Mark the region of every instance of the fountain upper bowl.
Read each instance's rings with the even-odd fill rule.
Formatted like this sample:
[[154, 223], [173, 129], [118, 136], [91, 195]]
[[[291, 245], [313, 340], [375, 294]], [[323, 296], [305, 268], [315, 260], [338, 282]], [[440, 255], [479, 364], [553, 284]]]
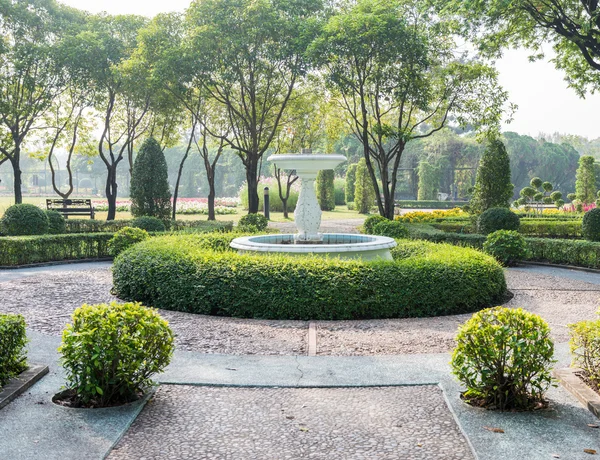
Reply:
[[280, 168], [288, 170], [296, 170], [297, 175], [306, 174], [315, 174], [320, 170], [328, 170], [333, 169], [341, 163], [347, 160], [344, 155], [336, 154], [278, 154], [267, 157], [267, 161], [274, 163]]

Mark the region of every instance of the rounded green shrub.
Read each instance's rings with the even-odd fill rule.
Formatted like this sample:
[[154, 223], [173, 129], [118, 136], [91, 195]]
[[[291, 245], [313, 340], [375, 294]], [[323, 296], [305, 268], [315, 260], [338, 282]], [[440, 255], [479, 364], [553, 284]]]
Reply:
[[241, 232], [249, 231], [252, 232], [258, 232], [265, 231], [268, 225], [268, 221], [264, 215], [256, 213], [252, 213], [241, 217], [238, 223], [238, 230]]
[[171, 360], [174, 348], [174, 336], [166, 321], [153, 310], [136, 303], [84, 305], [73, 312], [72, 321], [63, 332], [61, 345], [59, 351], [62, 356], [62, 363], [67, 375], [67, 388], [73, 393], [75, 401], [82, 405], [100, 407], [109, 405], [129, 402], [136, 399], [151, 383], [151, 376], [164, 370]]
[[550, 336], [550, 327], [540, 316], [518, 309], [496, 307], [480, 311], [459, 328], [456, 347], [453, 353], [451, 362], [453, 373], [467, 389], [463, 395], [464, 399], [476, 405], [494, 409], [533, 409], [544, 403], [544, 396], [552, 381], [550, 372], [553, 361], [554, 346]]
[[46, 210], [45, 213], [48, 219], [48, 233], [53, 234], [66, 234], [66, 225], [65, 218], [58, 212], [54, 210]]
[[585, 239], [592, 241], [600, 241], [600, 208], [594, 208], [585, 213], [583, 217], [582, 224], [582, 233]]
[[156, 217], [152, 216], [144, 216], [135, 218], [131, 222], [131, 227], [142, 229], [148, 232], [165, 232], [166, 228], [164, 221]]
[[588, 320], [569, 325], [571, 337], [569, 343], [571, 353], [573, 357], [573, 366], [581, 369], [591, 386], [594, 385], [596, 391], [600, 391], [600, 319], [595, 320]]
[[6, 234], [10, 236], [33, 235], [40, 235], [48, 233], [49, 227], [48, 217], [43, 210], [31, 204], [16, 204], [7, 209], [2, 219], [2, 225]]
[[382, 221], [376, 224], [373, 229], [373, 234], [378, 235], [385, 236], [397, 239], [408, 238], [409, 236], [409, 232], [407, 228], [401, 222], [397, 221], [391, 221], [386, 219], [386, 221]]
[[507, 208], [497, 207], [499, 208], [491, 208], [483, 212], [479, 217], [477, 221], [477, 227], [478, 233], [486, 235], [499, 230], [518, 230], [520, 225], [520, 220], [518, 216]]
[[366, 218], [363, 224], [363, 233], [368, 234], [373, 234], [374, 228], [378, 223], [389, 221], [389, 219], [379, 215], [373, 215]]
[[22, 315], [8, 314], [0, 314], [0, 387], [4, 385], [11, 379], [27, 369], [27, 361], [26, 346], [27, 342], [25, 321]]
[[214, 251], [209, 249], [214, 243], [224, 247], [224, 238], [237, 236], [223, 233], [220, 240], [203, 245], [204, 235], [173, 235], [157, 237], [137, 245], [120, 255], [115, 261], [113, 272], [114, 292], [122, 299], [139, 301], [154, 307], [202, 314], [269, 319], [335, 320], [370, 318], [419, 317], [472, 312], [502, 300], [507, 289], [502, 267], [491, 257], [473, 249], [419, 241], [424, 250], [416, 250], [414, 241], [406, 241], [410, 248], [408, 257], [400, 252], [405, 241], [400, 240], [392, 255], [401, 254], [395, 261], [369, 262], [310, 256], [262, 255], [239, 254], [233, 251]]
[[486, 253], [496, 258], [501, 263], [506, 266], [511, 266], [526, 258], [527, 254], [527, 244], [525, 238], [518, 232], [510, 230], [498, 230], [488, 235], [482, 247]]
[[150, 237], [147, 231], [139, 228], [125, 227], [118, 231], [108, 243], [109, 251], [111, 255], [115, 257], [127, 249], [136, 244]]

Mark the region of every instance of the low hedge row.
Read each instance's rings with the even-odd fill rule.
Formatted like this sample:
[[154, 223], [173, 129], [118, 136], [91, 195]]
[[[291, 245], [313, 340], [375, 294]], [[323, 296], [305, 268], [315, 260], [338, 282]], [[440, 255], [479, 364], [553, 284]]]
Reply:
[[402, 240], [393, 252], [396, 260], [392, 262], [369, 262], [311, 257], [291, 257], [283, 255], [241, 255], [228, 250], [219, 252], [210, 249], [213, 245], [221, 249], [226, 237], [234, 235], [227, 234], [212, 240], [202, 235], [173, 235], [160, 237], [138, 244], [117, 257], [113, 269], [114, 290], [121, 299], [139, 301], [154, 307], [202, 314], [275, 319], [320, 320], [433, 316], [471, 312], [500, 301], [507, 290], [502, 269], [493, 258], [471, 249]]
[[[528, 250], [527, 261], [534, 261], [577, 266], [587, 268], [600, 268], [600, 242], [593, 242], [582, 240], [578, 240], [547, 238], [525, 238]], [[485, 235], [469, 234], [447, 233], [437, 229], [430, 225], [422, 224], [416, 225], [407, 225], [411, 238], [436, 242], [443, 242], [459, 246], [481, 249], [486, 239]]]
[[27, 342], [25, 321], [22, 315], [6, 314], [0, 314], [0, 387], [6, 384], [9, 380], [25, 370], [27, 367], [25, 346]]
[[395, 200], [395, 208], [416, 209], [451, 209], [457, 207], [461, 207], [469, 204], [469, 201], [439, 201], [433, 200], [429, 201], [407, 200]]
[[113, 233], [92, 233], [86, 234], [50, 235], [13, 237], [0, 237], [0, 266], [14, 266], [55, 261], [101, 258], [109, 256], [108, 241], [113, 237]]
[[[581, 221], [565, 220], [535, 219], [521, 218], [518, 232], [525, 236], [548, 238], [582, 238], [582, 226]], [[474, 227], [470, 221], [464, 220], [442, 220], [430, 223], [431, 226], [444, 232], [457, 233], [476, 233]]]
[[[67, 233], [99, 233], [110, 232], [115, 233], [125, 227], [132, 226], [133, 220], [121, 220], [105, 221], [81, 219], [67, 219], [65, 223]], [[202, 220], [178, 220], [171, 222], [170, 229], [174, 231], [181, 231], [191, 229], [198, 231], [231, 231], [233, 227], [233, 222], [208, 221]]]

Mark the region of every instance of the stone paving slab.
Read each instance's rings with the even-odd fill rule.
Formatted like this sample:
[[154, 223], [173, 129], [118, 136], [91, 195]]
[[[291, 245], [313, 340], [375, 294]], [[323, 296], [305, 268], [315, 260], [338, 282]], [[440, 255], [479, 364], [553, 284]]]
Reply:
[[337, 459], [359, 460], [391, 459], [466, 460], [474, 458], [469, 446], [447, 406], [440, 388], [436, 386], [377, 387], [363, 388], [239, 388], [165, 385], [159, 388], [133, 425], [109, 456], [109, 460], [216, 459], [230, 460]]

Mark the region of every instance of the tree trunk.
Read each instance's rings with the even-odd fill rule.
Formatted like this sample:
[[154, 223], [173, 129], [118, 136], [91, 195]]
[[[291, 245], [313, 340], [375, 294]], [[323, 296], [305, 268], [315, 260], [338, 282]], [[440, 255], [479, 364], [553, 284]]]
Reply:
[[14, 192], [15, 204], [22, 204], [22, 173], [20, 167], [20, 148], [17, 148], [14, 153], [13, 158], [10, 160], [12, 164], [13, 168], [14, 182], [13, 184], [14, 188]]
[[288, 198], [283, 199], [282, 197], [283, 212], [283, 217], [287, 219], [288, 217], [288, 209], [287, 204]]
[[108, 210], [107, 221], [115, 220], [116, 214], [117, 186], [116, 173], [116, 165], [112, 165], [108, 170], [107, 180], [106, 185], [106, 195], [108, 203]]
[[259, 212], [258, 180], [257, 174], [257, 170], [258, 162], [253, 159], [249, 159], [247, 163], [246, 170], [246, 175], [248, 191], [248, 210], [249, 214], [255, 213]]
[[209, 188], [208, 201], [208, 221], [216, 221], [215, 212], [215, 186], [214, 173], [208, 177]]
[[174, 189], [173, 197], [172, 212], [172, 220], [176, 220], [176, 208], [178, 196], [178, 191], [180, 184], [181, 179], [184, 166], [184, 164], [188, 156], [189, 152], [189, 147], [185, 154], [180, 163], [176, 183]]

